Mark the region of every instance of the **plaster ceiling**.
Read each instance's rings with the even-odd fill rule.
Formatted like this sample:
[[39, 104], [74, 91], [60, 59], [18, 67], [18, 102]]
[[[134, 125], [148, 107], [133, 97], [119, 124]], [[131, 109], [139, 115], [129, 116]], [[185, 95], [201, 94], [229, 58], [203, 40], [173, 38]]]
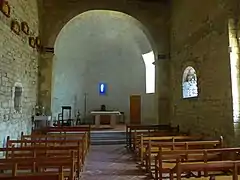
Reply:
[[152, 48], [147, 37], [142, 30], [136, 24], [135, 19], [125, 14], [113, 11], [94, 10], [82, 14], [78, 16], [73, 19], [63, 28], [58, 37], [55, 46], [55, 50], [56, 54], [61, 54], [63, 49], [69, 49], [69, 53], [75, 54], [76, 50], [81, 46], [81, 50], [86, 51], [92, 52], [99, 51], [102, 49], [109, 49], [118, 48], [122, 49], [127, 48], [135, 48], [139, 53], [144, 54], [152, 51]]

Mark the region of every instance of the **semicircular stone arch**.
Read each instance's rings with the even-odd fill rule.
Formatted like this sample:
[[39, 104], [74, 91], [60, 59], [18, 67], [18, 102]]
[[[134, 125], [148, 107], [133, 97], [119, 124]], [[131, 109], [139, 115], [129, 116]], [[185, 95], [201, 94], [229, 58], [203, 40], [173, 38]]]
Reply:
[[[42, 30], [42, 40], [44, 45], [49, 47], [53, 47], [56, 39], [59, 33], [64, 26], [72, 19], [82, 13], [93, 10], [107, 10], [121, 12], [130, 16], [134, 18], [140, 22], [139, 24], [146, 34], [151, 42], [155, 53], [164, 53], [167, 51], [168, 47], [165, 40], [167, 39], [166, 28], [166, 23], [169, 17], [168, 4], [160, 2], [158, 3], [144, 3], [142, 4], [137, 2], [133, 3], [126, 3], [125, 1], [119, 0], [112, 2], [101, 0], [97, 2], [92, 3], [88, 1], [80, 1], [73, 4], [69, 3], [61, 3], [56, 0], [50, 1], [44, 1], [43, 5], [45, 10], [44, 16], [45, 20], [44, 26]], [[61, 9], [62, 11], [56, 12], [57, 9]]]
[[[100, 14], [99, 15], [103, 14], [107, 14], [110, 16], [114, 16], [116, 19], [116, 21], [123, 19], [128, 21], [129, 24], [132, 24], [132, 26], [136, 26], [137, 28], [141, 30], [146, 37], [148, 42], [149, 42], [149, 47], [147, 48], [143, 48], [139, 47], [142, 49], [149, 49], [149, 51], [147, 51], [143, 54], [149, 53], [150, 52], [150, 48], [154, 53], [155, 57], [157, 57], [157, 52], [155, 44], [152, 37], [149, 32], [143, 24], [139, 21], [133, 17], [129, 15], [118, 11], [106, 10], [88, 10], [90, 11], [86, 11], [83, 13], [79, 14], [71, 19], [65, 24], [64, 25], [60, 31], [54, 39], [54, 49], [57, 49], [56, 44], [58, 44], [59, 37], [63, 34], [66, 28], [67, 27], [71, 26], [72, 23], [77, 19], [79, 23], [80, 19], [84, 19], [87, 16], [96, 13]], [[96, 19], [96, 16], [91, 20], [94, 21], [97, 23], [101, 23], [101, 19]], [[142, 38], [135, 37], [135, 40], [141, 40]], [[138, 42], [138, 43], [140, 46], [145, 43]]]
[[[156, 58], [158, 53], [157, 50], [156, 44], [154, 41], [152, 36], [149, 31], [140, 21], [128, 14], [120, 12], [120, 11], [111, 10], [95, 9], [93, 10], [89, 10], [77, 15], [72, 17], [72, 13], [67, 17], [66, 18], [66, 22], [63, 20], [65, 23], [61, 23], [56, 26], [55, 28], [59, 30], [59, 32], [54, 34], [51, 38], [49, 42], [51, 45], [54, 41], [54, 47], [56, 43], [57, 45], [57, 41], [59, 36], [65, 27], [67, 26], [77, 18], [82, 17], [84, 17], [85, 14], [88, 14], [94, 12], [106, 12], [119, 14], [121, 16], [125, 16], [124, 18], [128, 19], [129, 22], [130, 20], [132, 24], [142, 30], [144, 34], [145, 34], [147, 38], [150, 43], [152, 49], [154, 53], [154, 54]], [[71, 19], [68, 18], [70, 18], [71, 16]]]
[[[99, 107], [104, 103], [111, 109], [117, 108], [122, 111], [128, 113], [128, 102], [131, 94], [140, 94], [144, 96], [146, 93], [147, 66], [155, 75], [155, 67], [153, 63], [155, 59], [152, 46], [147, 36], [141, 28], [138, 21], [131, 17], [122, 13], [113, 11], [94, 10], [88, 11], [72, 19], [63, 27], [56, 40], [55, 47], [55, 52], [52, 89], [52, 109], [54, 114], [58, 113], [61, 106], [71, 105], [75, 111], [79, 109], [82, 113], [84, 108], [90, 111]], [[105, 83], [109, 89], [107, 96], [100, 96], [97, 92], [97, 86], [101, 83]], [[149, 103], [145, 103], [147, 107], [154, 107], [148, 104], [153, 103], [154, 91], [152, 98], [146, 97], [144, 101]], [[83, 103], [85, 98], [87, 98], [87, 107]], [[155, 85], [155, 76], [153, 82]], [[145, 112], [149, 112], [148, 108]], [[151, 78], [154, 76], [148, 76]]]

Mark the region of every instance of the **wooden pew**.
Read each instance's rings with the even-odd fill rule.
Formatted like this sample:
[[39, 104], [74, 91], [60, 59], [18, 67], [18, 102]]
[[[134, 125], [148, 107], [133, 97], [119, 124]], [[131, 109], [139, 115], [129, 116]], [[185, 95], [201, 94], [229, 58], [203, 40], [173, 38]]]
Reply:
[[72, 152], [72, 151], [77, 153], [74, 155], [76, 156], [77, 162], [77, 167], [78, 173], [80, 176], [80, 172], [84, 169], [83, 168], [82, 154], [80, 149], [79, 146], [51, 146], [47, 147], [41, 146], [40, 147], [36, 146], [30, 146], [28, 147], [18, 147], [4, 148], [0, 148], [0, 152], [4, 152], [5, 154], [5, 158], [8, 160], [19, 158], [25, 159], [26, 158], [47, 158], [51, 157], [62, 158], [71, 158]]
[[162, 180], [163, 178], [163, 173], [167, 173], [171, 176], [174, 176], [170, 174], [174, 172], [174, 168], [179, 161], [183, 163], [198, 163], [220, 161], [230, 160], [235, 161], [240, 159], [240, 148], [221, 148], [217, 149], [203, 149], [183, 150], [163, 151], [160, 150], [158, 154], [155, 158], [155, 170], [154, 174], [155, 174], [154, 178], [157, 180]]
[[52, 133], [61, 133], [63, 134], [72, 133], [79, 134], [77, 133], [87, 132], [89, 135], [90, 136], [91, 129], [91, 125], [87, 126], [81, 126], [65, 127], [48, 127], [41, 129], [41, 133], [45, 134]]
[[[154, 159], [158, 154], [159, 151], [185, 150], [204, 149], [212, 149], [223, 148], [223, 140], [221, 136], [219, 140], [205, 141], [199, 141], [179, 142], [167, 142], [157, 143], [149, 141], [149, 143], [146, 149], [146, 151], [144, 155], [144, 159], [143, 160], [142, 165], [145, 165], [147, 172], [151, 172], [156, 170], [154, 168], [156, 167]], [[153, 166], [152, 164], [153, 161]]]
[[[9, 176], [9, 175], [14, 177], [19, 175], [23, 176], [27, 173], [28, 176], [30, 173], [34, 174], [39, 173], [37, 174], [44, 173], [42, 174], [51, 173], [58, 173], [62, 175], [63, 177], [67, 177], [69, 180], [73, 180], [77, 179], [78, 175], [77, 170], [77, 161], [75, 157], [74, 152], [72, 152], [72, 154], [70, 158], [69, 157], [59, 158], [54, 157], [42, 158], [26, 158], [4, 159], [0, 159], [0, 170], [9, 171], [11, 171], [11, 174], [5, 173], [4, 172], [4, 176]], [[20, 172], [20, 171], [24, 171], [25, 172]]]
[[171, 124], [166, 124], [164, 125], [126, 125], [126, 138], [127, 148], [131, 149], [132, 147], [132, 134], [134, 131], [143, 132], [165, 131], [172, 132], [176, 131], [179, 132], [179, 126], [175, 127], [172, 127]]
[[142, 134], [147, 134], [145, 135], [152, 133], [160, 132], [167, 133], [165, 132], [170, 132], [174, 133], [179, 132], [179, 126], [175, 127], [171, 127], [171, 125], [169, 124], [165, 125], [126, 125], [126, 137], [127, 147], [131, 149], [132, 149], [132, 144], [134, 140], [133, 140], [136, 136], [133, 135], [135, 134], [139, 135]]
[[[79, 177], [81, 171], [83, 166], [85, 156], [87, 152], [89, 145], [85, 143], [85, 140], [89, 138], [89, 133], [83, 132], [75, 134], [71, 134], [67, 131], [61, 131], [60, 133], [56, 131], [54, 134], [50, 133], [51, 134], [39, 135], [34, 134], [30, 135], [25, 135], [24, 136], [22, 132], [21, 140], [10, 140], [10, 137], [7, 138], [6, 148], [0, 148], [0, 151], [4, 151], [6, 155], [6, 159], [0, 160], [0, 165], [3, 165], [1, 161], [5, 161], [4, 165], [15, 162], [17, 159], [21, 161], [17, 163], [27, 162], [31, 164], [28, 159], [39, 158], [47, 158], [48, 162], [44, 166], [50, 165], [53, 167], [61, 165], [61, 164], [67, 166], [66, 162], [62, 162], [61, 159], [64, 158], [69, 160], [70, 156], [69, 157], [70, 152], [76, 152], [77, 163], [76, 167], [77, 171], [77, 177]], [[41, 161], [41, 165], [43, 165], [43, 161]], [[50, 158], [54, 157], [55, 159]], [[68, 164], [69, 166], [69, 161]], [[36, 162], [35, 163], [36, 166]]]
[[[211, 174], [214, 173], [219, 173], [220, 171], [225, 172], [231, 172], [232, 174], [232, 179], [234, 180], [238, 180], [238, 177], [240, 165], [240, 161], [223, 161], [205, 162], [199, 163], [199, 162], [188, 164], [190, 163], [181, 163], [179, 160], [176, 165], [171, 171], [171, 173], [170, 180], [173, 180], [174, 178], [174, 173], [176, 173], [176, 178], [177, 180], [181, 180], [182, 176], [182, 173], [191, 171], [192, 172], [198, 172], [198, 174], [199, 175], [195, 176], [199, 178], [203, 176], [206, 177], [211, 177], [211, 178], [219, 176], [218, 174]], [[203, 175], [202, 173], [203, 171]]]
[[135, 152], [138, 147], [139, 146], [141, 142], [141, 138], [147, 137], [146, 138], [146, 139], [150, 137], [160, 137], [173, 136], [171, 137], [176, 136], [186, 136], [188, 135], [181, 134], [177, 132], [165, 131], [149, 132], [140, 132], [134, 131], [132, 134], [132, 141], [131, 139], [132, 145], [131, 144], [132, 148], [132, 152], [133, 151]]
[[63, 180], [65, 179], [61, 173], [40, 173], [42, 174], [36, 173], [37, 174], [33, 173], [31, 173], [29, 174], [20, 175], [14, 176], [10, 176], [4, 175], [6, 176], [1, 175], [0, 178], [0, 180]]
[[201, 136], [169, 136], [149, 137], [145, 137], [141, 136], [139, 141], [136, 145], [135, 155], [136, 154], [137, 154], [141, 162], [143, 162], [144, 152], [146, 152], [146, 147], [149, 146], [149, 143], [153, 143], [156, 142], [156, 144], [158, 143], [162, 144], [161, 143], [165, 142], [165, 146], [168, 141], [171, 145], [175, 145], [173, 143], [177, 142], [194, 141], [198, 141], [203, 140], [203, 137]]
[[[92, 139], [90, 138], [91, 134], [91, 125], [87, 125], [89, 126], [81, 126], [65, 127], [47, 127], [40, 130], [40, 134], [51, 134], [56, 133], [63, 134], [67, 135], [65, 134], [72, 134], [77, 135], [82, 133], [86, 133], [88, 138], [87, 137], [88, 145], [89, 147], [91, 143], [90, 140]], [[38, 131], [37, 135], [39, 133]]]
[[[56, 140], [10, 140], [8, 139], [6, 146], [7, 149], [11, 150], [10, 152], [7, 152], [7, 155], [11, 157], [14, 155], [15, 156], [21, 156], [21, 154], [10, 154], [12, 153], [12, 149], [11, 147], [43, 147], [47, 155], [49, 156], [50, 152], [48, 151], [51, 151], [46, 148], [48, 147], [75, 147], [79, 154], [78, 153], [78, 157], [82, 159], [80, 160], [79, 158], [79, 163], [82, 162], [80, 163], [84, 164], [86, 154], [87, 154], [86, 148], [84, 146], [83, 140], [60, 140], [62, 139]], [[65, 152], [61, 152], [62, 150], [56, 150], [52, 153], [58, 154], [62, 154]], [[59, 152], [57, 151], [61, 151]]]
[[[88, 135], [85, 131], [85, 133], [79, 134], [58, 134], [58, 133], [42, 135], [39, 134], [25, 135], [22, 133], [21, 134], [21, 140], [36, 140], [34, 141], [41, 140], [62, 140], [67, 143], [68, 143], [67, 140], [82, 140], [83, 145], [84, 149], [84, 154], [86, 155], [89, 150], [90, 144], [88, 143], [90, 143], [88, 139]], [[9, 142], [10, 137], [7, 137], [7, 142]], [[24, 144], [20, 144], [21, 147]]]

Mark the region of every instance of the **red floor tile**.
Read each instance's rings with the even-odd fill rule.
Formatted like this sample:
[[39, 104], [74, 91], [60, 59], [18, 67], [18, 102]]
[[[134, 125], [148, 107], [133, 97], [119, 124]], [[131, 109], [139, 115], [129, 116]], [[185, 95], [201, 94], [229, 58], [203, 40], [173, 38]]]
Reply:
[[133, 160], [131, 155], [126, 149], [123, 145], [105, 145], [103, 146], [92, 146], [88, 156], [86, 162], [84, 170], [82, 174], [81, 180], [149, 180], [152, 178], [150, 178], [142, 171], [138, 168], [136, 162]]

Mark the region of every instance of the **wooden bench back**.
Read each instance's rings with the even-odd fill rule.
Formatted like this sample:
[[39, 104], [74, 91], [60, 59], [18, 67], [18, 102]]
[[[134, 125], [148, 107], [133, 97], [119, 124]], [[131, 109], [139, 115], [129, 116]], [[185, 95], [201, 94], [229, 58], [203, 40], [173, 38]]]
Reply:
[[60, 157], [65, 156], [69, 156], [71, 153], [71, 151], [75, 151], [77, 152], [77, 156], [82, 163], [83, 163], [85, 158], [84, 154], [85, 155], [81, 147], [79, 142], [78, 145], [59, 146], [35, 146], [17, 147], [12, 147], [0, 148], [0, 152], [4, 152], [2, 153], [5, 154], [5, 158], [10, 159], [8, 158], [27, 157], [45, 157], [56, 156]]
[[141, 151], [140, 158], [142, 163], [143, 161], [144, 154], [145, 152], [145, 157], [148, 158], [149, 163], [152, 160], [150, 159], [152, 155], [150, 154], [154, 154], [157, 155], [157, 154], [160, 150], [164, 151], [179, 150], [200, 149], [207, 149], [222, 148], [223, 146], [223, 140], [221, 137], [220, 140], [210, 141], [199, 141], [181, 142], [155, 142], [149, 141], [147, 146], [143, 146], [140, 150]]
[[84, 155], [78, 146], [57, 146], [43, 147], [39, 147], [30, 146], [26, 147], [18, 147], [4, 148], [0, 148], [0, 152], [3, 152], [5, 155], [6, 160], [16, 159], [39, 158], [46, 158], [50, 157], [65, 158], [71, 158], [73, 152], [75, 152], [75, 154], [77, 161], [77, 168], [81, 170], [84, 163], [85, 157]]
[[[156, 137], [157, 139], [161, 137], [167, 137], [172, 136], [170, 137], [177, 136], [178, 136], [178, 134], [170, 132], [154, 132], [146, 133], [148, 132], [144, 133], [134, 132], [132, 137], [134, 137], [131, 140], [132, 144], [132, 146], [131, 144], [133, 150], [136, 150], [137, 147], [139, 143], [140, 143], [140, 147], [142, 143], [141, 142], [143, 142], [145, 140], [149, 140], [149, 138], [152, 139], [150, 138]], [[143, 138], [146, 137], [146, 139]]]
[[166, 172], [163, 167], [163, 163], [169, 162], [177, 164], [179, 161], [184, 162], [191, 162], [197, 163], [195, 162], [204, 163], [202, 162], [208, 163], [212, 161], [218, 161], [231, 160], [235, 161], [240, 159], [239, 155], [240, 151], [240, 148], [221, 148], [217, 149], [206, 149], [186, 150], [182, 150], [164, 151], [160, 151], [155, 159], [155, 169], [160, 173], [154, 173], [158, 175], [157, 178], [162, 179], [162, 172]]
[[140, 139], [142, 137], [140, 136], [147, 137], [154, 137], [171, 136], [176, 136], [180, 134], [178, 130], [174, 131], [173, 129], [171, 130], [145, 130], [141, 131], [143, 130], [138, 131], [140, 130], [135, 130], [131, 131], [131, 134], [130, 132], [128, 136], [127, 134], [127, 140], [129, 144], [129, 148], [135, 150], [136, 146], [136, 145]]
[[47, 127], [43, 129], [42, 128], [42, 132], [48, 133], [53, 132], [63, 132], [61, 133], [66, 132], [90, 132], [91, 130], [91, 125], [87, 126], [80, 126], [64, 127]]
[[169, 148], [170, 150], [185, 149], [206, 149], [219, 148], [223, 148], [223, 138], [224, 137], [220, 136], [219, 140], [206, 140], [194, 141], [196, 140], [190, 141], [174, 141], [174, 139], [170, 142], [159, 142], [153, 141], [150, 139], [147, 144], [147, 147], [150, 147], [150, 150], [152, 147], [163, 148]]
[[32, 174], [28, 174], [13, 176], [0, 176], [0, 179], [3, 180], [64, 180], [64, 178], [62, 174], [60, 173], [44, 173], [38, 174], [40, 173], [35, 174], [31, 173]]
[[48, 140], [43, 139], [27, 140], [26, 139], [22, 140], [12, 140], [8, 139], [6, 143], [6, 147], [12, 147], [12, 146], [16, 147], [33, 146], [59, 146], [74, 145], [78, 145], [76, 144], [80, 143], [80, 146], [84, 146], [84, 142], [83, 138], [82, 140], [68, 139], [69, 140], [60, 139], [46, 139]]
[[91, 142], [90, 143], [91, 139], [91, 125], [87, 125], [89, 126], [81, 126], [65, 127], [48, 127], [41, 130], [42, 133], [47, 134], [53, 133], [68, 134], [73, 134], [85, 132], [87, 135], [88, 146], [90, 146]]
[[57, 168], [62, 167], [66, 168], [77, 169], [77, 159], [73, 151], [70, 157], [48, 157], [22, 158], [4, 159], [0, 159], [0, 170], [12, 170], [13, 167], [16, 168], [13, 172], [14, 174], [12, 175], [16, 175], [17, 171], [17, 169], [22, 170], [30, 170], [35, 173], [36, 172], [40, 169], [38, 168]]
[[187, 172], [188, 173], [192, 171], [196, 172], [203, 171], [203, 174], [199, 174], [199, 177], [203, 175], [204, 177], [208, 177], [209, 176], [209, 172], [214, 173], [212, 172], [217, 172], [219, 173], [220, 171], [225, 172], [232, 172], [232, 179], [234, 180], [238, 180], [238, 171], [240, 167], [240, 161], [225, 161], [211, 162], [205, 163], [207, 162], [201, 163], [190, 163], [192, 164], [181, 163], [181, 161], [178, 161], [176, 165], [171, 171], [171, 173], [170, 180], [173, 180], [173, 173], [176, 173], [177, 177], [176, 178], [177, 180], [181, 180], [181, 176], [183, 172]]
[[175, 127], [174, 127], [170, 124], [164, 124], [160, 125], [126, 125], [126, 129], [130, 130], [128, 131], [135, 130], [168, 130], [175, 129], [175, 128], [179, 129], [179, 126]]
[[[86, 150], [87, 151], [89, 150], [90, 144], [90, 132], [86, 132], [74, 133], [56, 133], [42, 134], [38, 134], [24, 135], [23, 131], [21, 134], [21, 140], [60, 140], [83, 140]], [[9, 137], [8, 137], [7, 140], [11, 138]]]
[[240, 148], [218, 148], [214, 149], [202, 149], [186, 150], [182, 150], [164, 151], [160, 150], [157, 156], [157, 160], [161, 162], [163, 162], [163, 160], [174, 160], [174, 162], [177, 162], [177, 159], [181, 159], [182, 162], [197, 161], [208, 162], [213, 160], [217, 160], [221, 161], [226, 160], [239, 160], [240, 158], [239, 156], [240, 152]]
[[58, 170], [58, 173], [66, 172], [68, 173], [63, 175], [69, 177], [70, 180], [74, 180], [77, 176], [78, 178], [78, 174], [77, 172], [81, 170], [79, 169], [78, 171], [78, 162], [75, 156], [74, 151], [72, 151], [70, 157], [46, 157], [24, 158], [4, 159], [0, 159], [0, 170], [7, 171], [12, 171], [11, 175], [13, 176], [17, 176], [19, 170], [29, 171], [33, 173], [40, 172], [44, 172], [44, 170], [49, 168]]
[[126, 125], [126, 137], [127, 147], [131, 149], [132, 147], [132, 140], [133, 136], [132, 134], [135, 130], [136, 132], [139, 131], [147, 131], [148, 133], [153, 131], [157, 132], [155, 131], [162, 131], [175, 132], [179, 132], [179, 126], [175, 127], [171, 127], [173, 126], [170, 124], [165, 124], [163, 125]]
[[44, 139], [81, 139], [86, 136], [87, 138], [87, 132], [73, 133], [54, 133], [42, 134], [38, 134], [24, 135], [23, 131], [21, 134], [21, 138], [19, 139], [41, 139], [39, 138]]
[[46, 164], [50, 164], [48, 165], [54, 164], [54, 163], [58, 165], [58, 166], [61, 165], [61, 162], [69, 162], [73, 163], [73, 162], [77, 163], [77, 159], [74, 151], [71, 152], [71, 156], [59, 157], [53, 157], [55, 156], [49, 157], [24, 157], [24, 161], [23, 162], [23, 158], [19, 158], [5, 159], [0, 159], [0, 164], [0, 168], [4, 167], [2, 166], [1, 165], [7, 164], [18, 163], [18, 165], [25, 165], [30, 164], [32, 166], [36, 166], [32, 163]]
[[158, 141], [165, 142], [163, 141], [167, 142], [171, 141], [172, 142], [190, 141], [202, 140], [205, 138], [201, 136], [165, 136], [161, 137], [161, 136], [159, 137], [142, 137], [142, 140], [148, 142], [149, 140], [152, 141]]
[[203, 137], [199, 136], [164, 136], [160, 137], [162, 136], [156, 137], [145, 137], [142, 136], [141, 135], [139, 144], [140, 148], [145, 146], [143, 145], [149, 145], [149, 142], [153, 143], [154, 142], [159, 143], [168, 142], [173, 143], [178, 142], [195, 141], [200, 141], [204, 139]]
[[60, 139], [54, 140], [41, 140], [43, 139], [35, 140], [10, 140], [9, 136], [7, 139], [6, 148], [17, 147], [32, 146], [39, 147], [44, 146], [42, 147], [57, 146], [74, 146], [78, 147], [79, 151], [82, 155], [82, 158], [84, 158], [87, 153], [88, 149], [86, 148], [88, 148], [86, 144], [84, 139], [80, 140], [70, 139], [64, 140]]

